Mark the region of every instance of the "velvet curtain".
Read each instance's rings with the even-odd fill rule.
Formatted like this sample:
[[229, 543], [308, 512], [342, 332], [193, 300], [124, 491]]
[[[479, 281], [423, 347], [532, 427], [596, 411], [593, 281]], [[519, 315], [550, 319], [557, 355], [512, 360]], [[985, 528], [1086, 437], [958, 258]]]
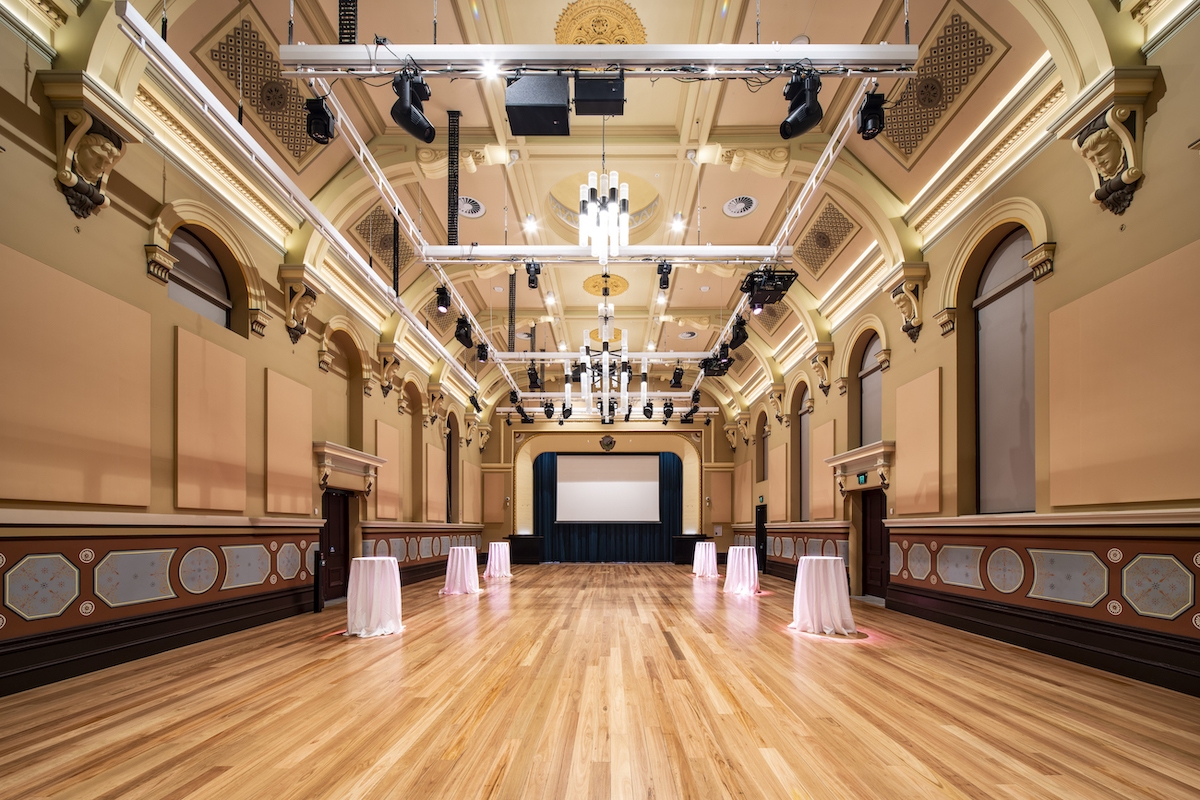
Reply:
[[543, 537], [543, 561], [558, 562], [641, 562], [668, 561], [672, 559], [671, 537], [682, 535], [682, 461], [673, 453], [659, 453], [659, 481], [660, 523], [557, 523], [557, 453], [543, 453], [534, 461], [534, 534]]

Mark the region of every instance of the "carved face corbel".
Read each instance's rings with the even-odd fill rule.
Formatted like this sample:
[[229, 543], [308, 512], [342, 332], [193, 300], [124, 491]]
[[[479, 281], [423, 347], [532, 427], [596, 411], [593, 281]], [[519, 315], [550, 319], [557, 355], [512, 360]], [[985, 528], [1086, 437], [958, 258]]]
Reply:
[[78, 108], [65, 110], [65, 140], [59, 156], [57, 180], [69, 206], [77, 218], [85, 219], [111, 204], [105, 193], [107, 182], [116, 163], [123, 157], [126, 148], [121, 137], [108, 126], [92, 117], [88, 112]]
[[890, 297], [902, 316], [902, 331], [907, 334], [912, 342], [916, 342], [924, 322], [922, 310], [922, 298], [929, 275], [928, 265], [924, 263], [907, 263], [902, 266], [900, 282], [890, 291]]
[[830, 362], [833, 352], [833, 344], [829, 342], [819, 342], [816, 346], [816, 351], [812, 357], [810, 364], [818, 380], [818, 387], [827, 397], [831, 386], [830, 373]]
[[1144, 174], [1142, 170], [1140, 141], [1137, 133], [1141, 123], [1138, 106], [1114, 105], [1083, 128], [1073, 141], [1074, 150], [1089, 164], [1094, 187], [1091, 199], [1116, 215], [1121, 215], [1128, 208]]
[[381, 356], [381, 366], [380, 385], [382, 394], [386, 398], [395, 386], [395, 382], [401, 362], [400, 356], [391, 354], [385, 354]]
[[481, 424], [478, 426], [479, 436], [479, 449], [482, 454], [490, 438], [492, 427], [486, 424]]
[[790, 420], [788, 416], [783, 413], [783, 396], [782, 392], [771, 392], [768, 396], [768, 401], [772, 409], [773, 414], [776, 420], [784, 428], [790, 427]]
[[325, 293], [326, 288], [311, 267], [303, 264], [292, 265], [288, 264], [279, 266], [279, 275], [287, 303], [286, 316], [286, 325], [291, 343], [296, 344], [307, 331], [306, 325], [307, 319], [320, 295]]
[[736, 446], [738, 427], [736, 423], [726, 423], [723, 429], [731, 450], [736, 451]]

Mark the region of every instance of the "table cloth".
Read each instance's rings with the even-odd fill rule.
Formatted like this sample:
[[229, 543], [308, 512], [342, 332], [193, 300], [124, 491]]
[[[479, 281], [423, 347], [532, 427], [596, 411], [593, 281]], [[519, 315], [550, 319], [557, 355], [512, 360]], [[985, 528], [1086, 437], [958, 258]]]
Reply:
[[696, 577], [705, 578], [718, 578], [715, 543], [710, 541], [697, 541], [695, 547], [693, 565], [693, 572]]
[[392, 557], [364, 557], [352, 559], [347, 596], [347, 635], [370, 637], [393, 634], [401, 631], [404, 627], [401, 621], [401, 587], [397, 560]]
[[759, 578], [757, 560], [754, 546], [733, 546], [729, 548], [728, 554], [726, 578], [723, 591], [729, 593], [755, 595], [759, 590]]
[[511, 578], [510, 548], [507, 541], [489, 543], [487, 566], [483, 575], [484, 579], [499, 578]]
[[844, 562], [841, 557], [813, 556], [800, 557], [798, 562], [794, 601], [794, 618], [789, 627], [812, 633], [837, 634], [847, 635], [857, 633], [850, 605], [848, 587]]
[[447, 563], [446, 584], [438, 593], [448, 595], [480, 592], [477, 564], [476, 549], [472, 546], [457, 546], [451, 548]]

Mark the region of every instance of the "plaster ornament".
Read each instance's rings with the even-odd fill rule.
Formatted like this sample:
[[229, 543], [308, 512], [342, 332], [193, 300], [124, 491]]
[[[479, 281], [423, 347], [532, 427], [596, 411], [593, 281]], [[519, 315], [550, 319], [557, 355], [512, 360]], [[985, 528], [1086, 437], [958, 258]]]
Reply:
[[400, 415], [408, 415], [412, 411], [410, 402], [408, 396], [401, 391], [398, 402], [397, 410]]
[[[287, 326], [288, 333], [292, 343], [296, 344], [307, 331], [306, 324], [307, 318], [317, 300], [317, 295], [311, 288], [302, 285], [289, 288], [290, 301], [289, 306], [289, 320]], [[328, 371], [327, 366], [324, 371]]]
[[744, 418], [737, 420], [737, 432], [745, 444], [749, 445], [753, 445], [756, 443], [755, 438], [748, 430], [748, 421]]
[[726, 423], [723, 429], [731, 450], [736, 451], [736, 436], [738, 428], [736, 423]]
[[68, 109], [65, 114], [66, 123], [72, 127], [65, 137], [65, 142], [59, 157], [57, 180], [71, 210], [79, 219], [85, 219], [111, 204], [104, 192], [111, 172], [125, 151], [121, 138], [107, 126], [81, 109]]
[[381, 364], [381, 374], [380, 383], [382, 395], [386, 398], [394, 387], [394, 381], [400, 365], [400, 359], [392, 356], [385, 355], [382, 359]]
[[810, 363], [818, 379], [818, 388], [822, 391], [825, 396], [828, 396], [831, 384], [829, 378], [829, 355], [818, 352], [812, 358]]
[[1090, 199], [1116, 215], [1121, 215], [1129, 206], [1143, 176], [1140, 161], [1140, 143], [1136, 137], [1139, 124], [1138, 109], [1131, 106], [1115, 105], [1087, 125], [1076, 137], [1072, 147], [1090, 166], [1094, 188]]
[[923, 322], [920, 312], [919, 299], [919, 287], [915, 282], [904, 281], [891, 292], [892, 299], [902, 317], [902, 331], [908, 335], [911, 341], [916, 342], [918, 338]]
[[782, 392], [776, 392], [774, 391], [768, 394], [768, 400], [775, 418], [784, 428], [790, 427], [790, 419], [787, 415], [783, 413], [783, 397]]
[[490, 438], [491, 432], [491, 425], [480, 424], [478, 428], [479, 432], [479, 449], [482, 454]]

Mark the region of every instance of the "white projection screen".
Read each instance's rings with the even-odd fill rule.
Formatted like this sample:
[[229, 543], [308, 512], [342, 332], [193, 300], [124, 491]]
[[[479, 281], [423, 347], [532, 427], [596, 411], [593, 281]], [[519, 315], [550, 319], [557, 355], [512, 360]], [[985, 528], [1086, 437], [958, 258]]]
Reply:
[[598, 523], [659, 522], [659, 459], [658, 455], [642, 456], [575, 456], [559, 455], [557, 459], [557, 521], [567, 523], [583, 522]]

